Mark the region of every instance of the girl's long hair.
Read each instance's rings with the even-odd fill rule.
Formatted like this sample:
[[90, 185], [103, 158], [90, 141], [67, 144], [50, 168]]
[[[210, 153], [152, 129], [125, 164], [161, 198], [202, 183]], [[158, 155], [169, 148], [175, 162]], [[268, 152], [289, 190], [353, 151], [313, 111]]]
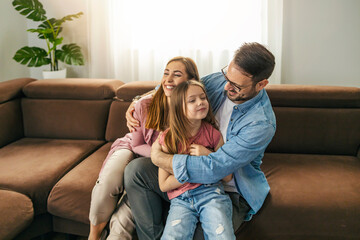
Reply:
[[[167, 103], [167, 98], [161, 85], [154, 95], [152, 100], [149, 106], [145, 127], [149, 129], [154, 129], [158, 131], [162, 131], [167, 128], [168, 124], [169, 107]], [[175, 57], [170, 60], [167, 65], [173, 62], [177, 61], [183, 63], [185, 66], [188, 79], [194, 79], [199, 81], [200, 80], [198, 71], [197, 67], [195, 63], [191, 58], [179, 56], [180, 57]]]
[[[180, 84], [176, 87], [172, 93], [171, 97], [170, 106], [170, 119], [169, 130], [166, 135], [164, 139], [164, 143], [167, 148], [169, 153], [173, 154], [182, 153], [187, 153], [189, 146], [189, 138], [191, 137], [189, 133], [190, 123], [186, 115], [187, 108], [186, 107], [186, 94], [190, 86], [199, 86], [206, 93], [204, 86], [198, 81], [190, 80]], [[209, 104], [209, 110], [206, 117], [202, 120], [209, 123], [218, 129], [215, 118]], [[206, 94], [206, 98], [209, 103], [207, 95]]]

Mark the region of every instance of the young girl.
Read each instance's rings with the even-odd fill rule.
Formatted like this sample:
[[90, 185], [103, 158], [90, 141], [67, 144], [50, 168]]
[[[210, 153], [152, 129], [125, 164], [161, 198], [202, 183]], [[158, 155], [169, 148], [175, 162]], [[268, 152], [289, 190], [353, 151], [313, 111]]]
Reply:
[[105, 227], [111, 218], [110, 224], [110, 234], [108, 239], [132, 239], [131, 235], [134, 225], [131, 220], [132, 216], [125, 196], [121, 203], [118, 211], [114, 213], [116, 207], [123, 190], [123, 182], [124, 170], [127, 164], [134, 158], [134, 154], [145, 156], [150, 156], [150, 151], [152, 143], [157, 139], [158, 132], [165, 130], [168, 126], [168, 104], [170, 100], [170, 96], [177, 85], [190, 79], [200, 80], [196, 64], [192, 59], [184, 57], [175, 57], [167, 63], [161, 82], [161, 86], [153, 96], [149, 95], [140, 99], [135, 105], [134, 117], [140, 122], [140, 126], [123, 137], [118, 139], [112, 144], [110, 152], [104, 162], [97, 181], [92, 191], [90, 211], [89, 215], [90, 223], [90, 229], [89, 240], [99, 239]]
[[[171, 203], [169, 213], [163, 234], [161, 239], [192, 239], [196, 228], [197, 222], [200, 221], [204, 232], [205, 239], [235, 239], [232, 223], [232, 203], [229, 197], [224, 191], [222, 184], [220, 182], [213, 184], [179, 183], [174, 176], [159, 167], [159, 185], [161, 190], [167, 193]], [[215, 122], [203, 85], [197, 81], [189, 80], [178, 85], [172, 94], [170, 104], [170, 127], [160, 136], [159, 143], [162, 145], [163, 151], [174, 154], [179, 153], [183, 153], [193, 155], [207, 155], [221, 147], [224, 143], [221, 134], [217, 129]], [[222, 180], [227, 181], [231, 180], [232, 174]], [[201, 168], [198, 173], [201, 174]]]

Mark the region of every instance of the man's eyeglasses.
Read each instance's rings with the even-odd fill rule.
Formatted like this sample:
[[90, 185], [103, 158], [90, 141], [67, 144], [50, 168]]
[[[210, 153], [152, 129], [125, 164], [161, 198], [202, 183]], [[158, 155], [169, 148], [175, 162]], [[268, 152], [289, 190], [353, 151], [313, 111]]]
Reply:
[[222, 68], [221, 71], [226, 80], [231, 86], [233, 88], [234, 88], [235, 91], [240, 92], [243, 87], [238, 86], [237, 84], [229, 80], [227, 76], [226, 75], [228, 66], [226, 66]]
[[251, 86], [251, 85], [244, 87], [240, 86], [235, 83], [231, 81], [230, 80], [226, 75], [228, 66], [226, 66], [222, 68], [221, 71], [224, 76], [226, 80], [231, 86], [233, 88], [234, 88], [235, 91], [240, 92], [241, 90], [242, 89], [246, 88], [250, 86]]

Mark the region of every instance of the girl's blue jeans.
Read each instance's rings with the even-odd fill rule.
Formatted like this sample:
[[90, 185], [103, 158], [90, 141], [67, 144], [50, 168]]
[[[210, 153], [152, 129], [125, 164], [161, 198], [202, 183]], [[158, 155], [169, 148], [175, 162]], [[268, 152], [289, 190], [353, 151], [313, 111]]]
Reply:
[[192, 239], [198, 222], [200, 222], [203, 230], [205, 239], [221, 239], [228, 240], [235, 239], [232, 220], [232, 203], [230, 197], [225, 193], [221, 183], [217, 183], [211, 184], [202, 185], [195, 189], [189, 190], [181, 195], [171, 200], [170, 208], [164, 231], [161, 239], [168, 240], [176, 239], [183, 240]]
[[[124, 182], [132, 212], [134, 216], [136, 225], [136, 231], [139, 239], [144, 240], [156, 240], [160, 239], [164, 230], [164, 219], [167, 213], [168, 199], [167, 194], [160, 190], [158, 182], [158, 168], [152, 163], [150, 158], [141, 157], [133, 160], [128, 164], [125, 170]], [[250, 208], [245, 199], [239, 193], [228, 193], [232, 201], [233, 223], [233, 228], [238, 229], [244, 220], [245, 216], [249, 212]], [[202, 228], [198, 226], [195, 232], [194, 239], [199, 240], [203, 240], [204, 236]]]

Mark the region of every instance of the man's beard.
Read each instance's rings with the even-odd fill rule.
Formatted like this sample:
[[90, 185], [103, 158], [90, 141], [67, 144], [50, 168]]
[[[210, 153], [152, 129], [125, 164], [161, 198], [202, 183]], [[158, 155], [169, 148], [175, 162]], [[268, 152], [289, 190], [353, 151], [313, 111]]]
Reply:
[[236, 101], [234, 102], [239, 101], [244, 102], [249, 100], [253, 98], [257, 95], [257, 93], [254, 88], [253, 91], [247, 95], [245, 97], [245, 94], [238, 95], [234, 96], [230, 96], [228, 93], [228, 91], [226, 91], [228, 98], [232, 101]]

